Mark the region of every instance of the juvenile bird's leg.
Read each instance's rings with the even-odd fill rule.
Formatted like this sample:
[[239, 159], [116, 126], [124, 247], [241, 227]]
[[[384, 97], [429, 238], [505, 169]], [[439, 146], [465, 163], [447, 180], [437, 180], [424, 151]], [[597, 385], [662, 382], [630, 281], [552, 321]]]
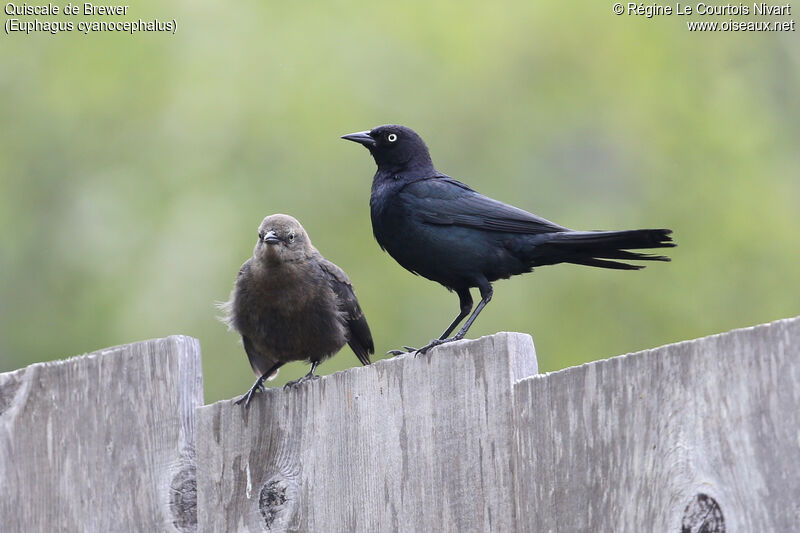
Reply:
[[312, 361], [312, 365], [311, 368], [307, 374], [299, 379], [287, 382], [283, 388], [292, 387], [309, 380], [318, 378], [319, 376], [314, 375], [315, 370], [320, 363], [320, 361]]
[[244, 400], [245, 404], [245, 409], [249, 409], [249, 405], [252, 397], [255, 392], [263, 389], [263, 382], [271, 376], [283, 363], [277, 363], [271, 368], [257, 379], [255, 383], [249, 391], [243, 396], [238, 400], [234, 403], [237, 405], [241, 404]]
[[[491, 299], [493, 294], [493, 290], [490, 283], [484, 279], [479, 282], [479, 289], [482, 298], [472, 314], [467, 320], [463, 327], [459, 330], [457, 334], [449, 338], [442, 338], [431, 341], [429, 344], [417, 350], [416, 354], [425, 354], [429, 349], [442, 344], [462, 339], [465, 335], [475, 320], [482, 310]], [[448, 333], [453, 329], [453, 325], [444, 333]], [[454, 323], [457, 324], [459, 320]]]

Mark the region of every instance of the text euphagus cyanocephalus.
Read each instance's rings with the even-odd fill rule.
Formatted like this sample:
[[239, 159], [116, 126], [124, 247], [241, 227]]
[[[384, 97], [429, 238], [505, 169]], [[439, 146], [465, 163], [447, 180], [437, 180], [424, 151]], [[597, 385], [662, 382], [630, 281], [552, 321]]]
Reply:
[[[341, 138], [362, 144], [369, 150], [378, 167], [373, 180], [370, 202], [373, 233], [380, 246], [407, 270], [439, 283], [459, 294], [460, 312], [439, 338], [418, 350], [423, 353], [434, 346], [462, 338], [492, 296], [492, 281], [531, 271], [536, 266], [566, 263], [625, 270], [644, 268], [615, 260], [642, 260], [669, 261], [670, 258], [626, 251], [632, 249], [673, 247], [669, 229], [646, 229], [623, 231], [574, 231], [517, 208], [481, 195], [466, 185], [438, 172], [434, 167], [427, 146], [419, 135], [409, 128], [397, 125], [382, 125], [371, 130], [345, 135]], [[480, 290], [481, 301], [459, 331], [452, 338], [447, 337], [472, 310], [473, 302], [470, 291], [473, 286]]]
[[372, 336], [349, 279], [343, 270], [323, 257], [312, 244], [304, 229], [296, 219], [288, 215], [276, 214], [265, 218], [259, 227], [258, 239], [252, 256], [241, 268], [229, 301], [220, 306], [226, 313], [225, 322], [240, 334], [251, 366], [258, 378], [247, 394], [237, 401], [248, 407], [253, 394], [262, 387], [262, 383], [288, 361], [306, 360], [312, 365], [308, 374], [296, 382], [312, 378], [319, 363], [332, 356], [348, 343], [362, 364], [367, 365], [374, 350]]

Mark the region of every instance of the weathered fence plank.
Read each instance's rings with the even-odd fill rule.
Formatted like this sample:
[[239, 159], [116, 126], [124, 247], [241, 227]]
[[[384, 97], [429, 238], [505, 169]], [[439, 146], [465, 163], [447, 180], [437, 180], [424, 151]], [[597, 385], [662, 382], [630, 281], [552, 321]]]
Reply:
[[515, 380], [537, 373], [533, 343], [528, 335], [503, 333], [488, 337], [444, 346], [423, 357], [405, 356], [328, 376], [292, 389], [273, 389], [255, 397], [249, 412], [227, 400], [198, 409], [198, 518], [200, 531], [309, 531], [329, 532], [514, 531], [512, 404], [511, 396]]
[[446, 345], [423, 357], [405, 356], [328, 376], [292, 389], [272, 389], [256, 397], [249, 411], [226, 401], [203, 407], [199, 346], [193, 338], [173, 337], [118, 347], [61, 362], [45, 363], [0, 375], [0, 531], [238, 531], [369, 532], [393, 531], [669, 532], [800, 532], [800, 317], [619, 357], [538, 377], [532, 340], [527, 335], [507, 333]]
[[694, 533], [751, 532], [800, 532], [800, 317], [619, 357], [524, 380], [515, 385], [516, 434], [515, 491], [520, 532], [646, 531]]
[[176, 336], [102, 350], [63, 361], [35, 364], [17, 371], [0, 375], [0, 532], [31, 531], [194, 531], [196, 527], [194, 456], [194, 409], [203, 404], [200, 347], [196, 339]]

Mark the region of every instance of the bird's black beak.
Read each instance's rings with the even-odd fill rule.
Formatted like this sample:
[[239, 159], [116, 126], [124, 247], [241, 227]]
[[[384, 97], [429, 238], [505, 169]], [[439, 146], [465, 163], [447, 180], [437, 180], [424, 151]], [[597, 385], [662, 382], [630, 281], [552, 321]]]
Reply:
[[280, 242], [280, 239], [279, 239], [274, 231], [269, 231], [264, 235], [263, 239], [262, 239], [264, 243], [269, 244], [276, 244]]
[[358, 143], [368, 147], [375, 146], [376, 142], [374, 138], [370, 136], [370, 131], [363, 131], [344, 135], [340, 138]]

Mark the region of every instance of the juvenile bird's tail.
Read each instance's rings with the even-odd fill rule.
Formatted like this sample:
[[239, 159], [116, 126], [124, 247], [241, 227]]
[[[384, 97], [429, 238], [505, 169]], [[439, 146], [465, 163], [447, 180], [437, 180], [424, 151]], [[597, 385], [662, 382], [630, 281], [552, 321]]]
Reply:
[[[613, 269], [632, 270], [644, 269], [644, 265], [635, 265], [613, 260], [666, 261], [670, 261], [670, 257], [627, 251], [631, 249], [664, 248], [676, 246], [669, 235], [673, 232], [668, 229], [641, 229], [622, 231], [569, 231], [550, 234], [546, 243], [540, 246], [554, 253], [555, 262], [562, 262]], [[539, 264], [553, 264], [548, 262]]]

